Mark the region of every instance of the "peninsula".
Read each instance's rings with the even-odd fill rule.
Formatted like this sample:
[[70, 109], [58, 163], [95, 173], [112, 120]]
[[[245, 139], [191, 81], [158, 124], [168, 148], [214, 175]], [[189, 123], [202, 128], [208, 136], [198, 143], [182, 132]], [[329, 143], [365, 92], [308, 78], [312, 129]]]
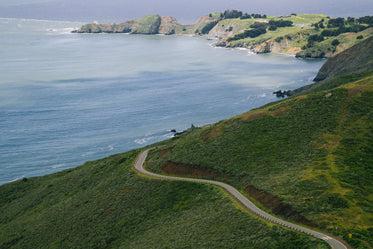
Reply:
[[198, 19], [194, 25], [182, 25], [173, 17], [167, 17], [156, 15], [150, 15], [140, 19], [128, 21], [118, 24], [101, 24], [97, 23], [87, 24], [73, 32], [80, 33], [121, 33], [138, 34], [193, 35], [204, 36], [208, 38], [217, 40], [216, 46], [227, 47], [236, 47], [247, 48], [256, 53], [282, 53], [291, 54], [303, 58], [325, 58], [333, 56], [372, 36], [373, 34], [373, 16], [369, 16], [358, 18], [332, 18], [324, 15], [310, 14], [295, 14], [280, 16], [271, 16], [260, 14], [249, 14], [234, 10], [228, 10], [223, 12], [211, 13]]

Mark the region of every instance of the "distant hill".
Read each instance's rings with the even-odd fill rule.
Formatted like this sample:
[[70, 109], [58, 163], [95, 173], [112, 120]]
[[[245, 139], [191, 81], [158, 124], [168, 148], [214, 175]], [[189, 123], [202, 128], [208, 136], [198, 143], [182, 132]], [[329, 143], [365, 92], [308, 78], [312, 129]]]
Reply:
[[270, 16], [258, 14], [249, 14], [234, 10], [228, 10], [223, 12], [211, 13], [198, 19], [196, 23], [192, 25], [181, 25], [174, 17], [164, 17], [157, 15], [152, 15], [139, 19], [117, 24], [87, 24], [73, 32], [82, 33], [119, 33], [142, 34], [163, 34], [170, 35], [174, 34], [199, 35], [218, 40], [215, 46], [230, 47], [241, 47], [250, 49], [256, 53], [283, 53], [292, 54], [302, 58], [320, 58], [331, 57], [368, 38], [373, 35], [373, 17], [351, 18], [331, 18], [324, 15], [308, 14], [294, 14], [283, 16]]

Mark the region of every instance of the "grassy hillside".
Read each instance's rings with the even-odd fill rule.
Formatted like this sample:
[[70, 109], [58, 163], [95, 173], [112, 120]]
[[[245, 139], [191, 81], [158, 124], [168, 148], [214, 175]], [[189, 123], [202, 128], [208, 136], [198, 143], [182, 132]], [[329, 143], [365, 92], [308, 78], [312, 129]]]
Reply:
[[[233, 47], [244, 47], [252, 49], [255, 53], [266, 53], [270, 52], [296, 54], [297, 57], [308, 58], [321, 58], [333, 56], [372, 36], [373, 34], [373, 18], [369, 17], [356, 19], [352, 18], [345, 19], [341, 18], [331, 18], [324, 15], [303, 15], [305, 14], [275, 17], [266, 16], [266, 18], [254, 19], [256, 18], [241, 20], [240, 18], [224, 20], [224, 22], [228, 22], [229, 28], [223, 32], [222, 28], [228, 24], [220, 21], [216, 27], [220, 32], [213, 30], [208, 34], [221, 38], [217, 44], [218, 46]], [[264, 31], [254, 35], [244, 35], [251, 31], [258, 31], [258, 23], [264, 24]], [[273, 25], [281, 21], [289, 22], [293, 25], [283, 26], [285, 27]]]
[[[332, 58], [326, 63], [323, 66], [319, 71], [315, 79], [317, 81], [323, 80], [337, 76], [346, 75], [373, 70], [373, 60], [372, 56], [373, 52], [373, 37], [371, 37], [353, 47], [345, 51], [345, 53], [341, 53], [336, 56]], [[355, 56], [350, 56], [352, 54]]]
[[[360, 248], [366, 248], [361, 240], [373, 245], [373, 71], [366, 71], [361, 73], [344, 75], [322, 82], [302, 94], [263, 107], [213, 125], [205, 126], [194, 131], [161, 143], [161, 147], [152, 153], [147, 167], [154, 171], [174, 175], [191, 175], [197, 177], [215, 178], [233, 185], [257, 201], [261, 205], [275, 214], [311, 226], [316, 226], [323, 230], [348, 239], [351, 244]], [[360, 66], [355, 64], [346, 71]], [[346, 236], [350, 233], [354, 236], [350, 239]], [[371, 48], [372, 43], [367, 42]]]
[[0, 248], [200, 248], [282, 248], [287, 245], [291, 248], [328, 248], [327, 244], [320, 240], [276, 226], [270, 225], [244, 212], [220, 189], [202, 184], [153, 180], [140, 177], [130, 169], [139, 151], [137, 150], [86, 163], [80, 167], [41, 177], [26, 179], [0, 186]]

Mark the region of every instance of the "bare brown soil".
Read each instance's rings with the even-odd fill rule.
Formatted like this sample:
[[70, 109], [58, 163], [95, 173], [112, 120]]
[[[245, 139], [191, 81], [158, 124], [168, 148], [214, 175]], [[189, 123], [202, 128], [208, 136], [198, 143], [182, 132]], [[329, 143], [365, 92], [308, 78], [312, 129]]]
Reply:
[[[294, 210], [290, 205], [282, 202], [279, 197], [273, 195], [264, 191], [261, 191], [250, 185], [251, 186], [246, 187], [244, 191], [248, 192], [251, 197], [255, 199], [259, 202], [266, 208], [271, 210], [275, 214], [295, 221], [302, 224], [312, 227], [316, 227], [317, 226]], [[227, 176], [223, 176], [211, 171], [202, 169], [188, 165], [176, 163], [168, 161], [160, 167], [163, 173], [171, 175], [185, 176], [204, 177], [225, 178]]]
[[172, 147], [165, 149], [158, 152], [158, 155], [161, 157], [169, 152], [174, 148]]
[[293, 210], [293, 208], [288, 204], [282, 202], [279, 197], [273, 195], [264, 191], [259, 190], [253, 186], [249, 185], [249, 186], [245, 188], [245, 191], [249, 193], [250, 196], [258, 201], [266, 208], [272, 210], [273, 213], [282, 217], [293, 220], [299, 223], [312, 227], [317, 227], [317, 226], [297, 212]]
[[165, 173], [171, 175], [185, 176], [202, 177], [210, 177], [223, 178], [223, 176], [219, 175], [214, 172], [211, 172], [211, 171], [198, 168], [188, 165], [183, 164], [179, 164], [172, 162], [168, 161], [159, 168]]

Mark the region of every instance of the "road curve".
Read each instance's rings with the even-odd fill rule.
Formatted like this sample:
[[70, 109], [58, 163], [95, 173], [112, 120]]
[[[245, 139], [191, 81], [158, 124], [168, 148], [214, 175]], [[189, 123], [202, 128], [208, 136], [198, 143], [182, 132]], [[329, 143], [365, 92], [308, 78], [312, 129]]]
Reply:
[[194, 182], [211, 184], [219, 186], [223, 188], [227, 191], [247, 208], [262, 218], [267, 220], [271, 222], [279, 224], [294, 230], [302, 232], [323, 240], [327, 242], [333, 249], [347, 249], [347, 247], [342, 243], [334, 238], [320, 232], [291, 223], [287, 221], [282, 220], [267, 213], [260, 209], [256, 206], [236, 189], [229, 185], [221, 182], [210, 180], [168, 176], [156, 174], [145, 170], [143, 167], [143, 165], [150, 149], [148, 149], [141, 152], [136, 159], [134, 163], [134, 169], [140, 173], [147, 176], [153, 177], [159, 179], [172, 180]]

